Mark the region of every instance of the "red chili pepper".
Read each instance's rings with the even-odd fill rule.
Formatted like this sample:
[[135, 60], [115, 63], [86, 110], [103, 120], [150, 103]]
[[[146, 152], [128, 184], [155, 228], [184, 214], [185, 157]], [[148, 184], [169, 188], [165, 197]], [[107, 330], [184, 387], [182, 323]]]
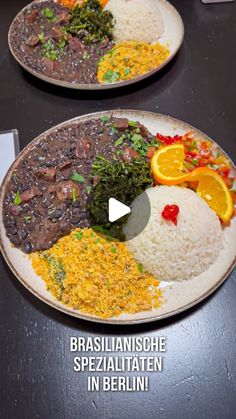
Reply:
[[166, 145], [171, 145], [177, 142], [183, 141], [182, 140], [182, 136], [176, 135], [172, 137], [170, 136], [164, 136], [158, 133], [156, 137], [157, 137], [158, 140], [162, 142]]
[[165, 220], [170, 221], [172, 221], [176, 226], [177, 224], [177, 219], [179, 212], [179, 207], [176, 205], [166, 205], [163, 211], [162, 212], [162, 216]]

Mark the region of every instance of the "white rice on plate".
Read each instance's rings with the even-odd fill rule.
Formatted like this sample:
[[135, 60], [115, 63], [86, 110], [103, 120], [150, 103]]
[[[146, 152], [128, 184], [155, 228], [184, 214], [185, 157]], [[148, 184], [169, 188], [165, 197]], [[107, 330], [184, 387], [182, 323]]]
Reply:
[[113, 32], [115, 42], [122, 42], [131, 40], [144, 41], [148, 43], [157, 43], [164, 30], [164, 24], [156, 0], [109, 0], [109, 1], [104, 9], [112, 11], [115, 21]]
[[[184, 187], [170, 186], [160, 186], [146, 190], [151, 206], [151, 215], [148, 224], [142, 233], [133, 239], [126, 242], [128, 247], [148, 271], [156, 276], [158, 280], [166, 281], [171, 280], [180, 281], [187, 280], [200, 274], [208, 269], [211, 264], [215, 262], [223, 246], [223, 236], [221, 224], [217, 215], [213, 212], [202, 198], [193, 191]], [[131, 214], [125, 227], [126, 233], [135, 229], [139, 218], [139, 207], [142, 212], [142, 200], [139, 196], [133, 203], [134, 210], [133, 215]], [[161, 215], [165, 206], [174, 204], [179, 206], [179, 210], [177, 227], [172, 221], [166, 221]]]

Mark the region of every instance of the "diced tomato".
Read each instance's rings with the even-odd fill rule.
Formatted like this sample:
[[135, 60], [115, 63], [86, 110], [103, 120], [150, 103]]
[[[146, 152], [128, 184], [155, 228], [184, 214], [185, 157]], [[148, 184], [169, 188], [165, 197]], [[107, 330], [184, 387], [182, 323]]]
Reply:
[[201, 149], [200, 152], [199, 152], [202, 157], [206, 159], [209, 159], [210, 155], [210, 151], [208, 150]]
[[189, 157], [193, 158], [197, 157], [197, 153], [196, 152], [188, 151], [184, 154], [186, 154], [186, 156], [191, 156]]
[[226, 168], [222, 170], [221, 168], [221, 173], [223, 177], [228, 177], [230, 172], [230, 168]]
[[231, 195], [234, 205], [236, 202], [236, 192], [235, 191], [231, 191]]

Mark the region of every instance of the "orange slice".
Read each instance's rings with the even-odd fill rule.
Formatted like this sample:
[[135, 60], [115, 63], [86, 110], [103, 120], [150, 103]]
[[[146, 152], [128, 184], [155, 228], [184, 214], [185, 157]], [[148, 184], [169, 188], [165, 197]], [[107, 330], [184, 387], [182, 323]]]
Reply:
[[157, 183], [168, 185], [176, 185], [187, 181], [190, 182], [197, 182], [197, 187], [196, 191], [202, 199], [204, 199], [212, 210], [216, 212], [216, 213], [223, 222], [228, 223], [233, 214], [234, 210], [232, 196], [226, 184], [221, 176], [216, 172], [205, 167], [201, 167], [194, 170], [190, 173], [184, 173], [183, 170], [184, 166], [183, 165], [185, 156], [183, 144], [173, 144], [173, 145], [162, 147], [154, 154], [151, 160], [151, 168], [153, 177]]
[[216, 172], [204, 167], [195, 169], [191, 174], [190, 172], [188, 181], [198, 181], [197, 192], [201, 198], [205, 200], [211, 209], [221, 218], [223, 222], [228, 223], [233, 214], [234, 210], [232, 197], [230, 192], [226, 184], [221, 176]]
[[183, 144], [175, 144], [160, 148], [153, 156], [151, 160], [151, 167], [153, 178], [159, 183], [167, 185], [175, 185], [186, 181], [188, 177], [188, 173], [183, 173], [183, 164], [185, 156]]

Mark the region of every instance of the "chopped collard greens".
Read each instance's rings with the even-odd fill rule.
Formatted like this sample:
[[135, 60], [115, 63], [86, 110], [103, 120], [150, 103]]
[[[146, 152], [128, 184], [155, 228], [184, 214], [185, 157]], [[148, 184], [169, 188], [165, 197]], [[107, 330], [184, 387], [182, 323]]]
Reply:
[[95, 41], [101, 41], [106, 38], [112, 40], [113, 17], [111, 12], [103, 10], [99, 0], [87, 0], [82, 7], [78, 5], [72, 10], [69, 24], [66, 28], [69, 33], [76, 35], [82, 39], [87, 43], [91, 43]]
[[141, 194], [145, 190], [153, 185], [153, 181], [149, 164], [143, 159], [135, 159], [131, 162], [115, 161], [110, 162], [101, 156], [98, 156], [95, 160], [92, 167], [91, 178], [95, 176], [99, 179], [98, 183], [95, 185], [91, 194], [90, 209], [93, 223], [95, 226], [99, 226], [100, 231], [115, 238], [123, 239], [122, 227], [126, 218], [124, 217], [120, 220], [114, 223], [107, 223], [108, 217], [108, 201], [111, 196], [129, 206], [137, 196]]

